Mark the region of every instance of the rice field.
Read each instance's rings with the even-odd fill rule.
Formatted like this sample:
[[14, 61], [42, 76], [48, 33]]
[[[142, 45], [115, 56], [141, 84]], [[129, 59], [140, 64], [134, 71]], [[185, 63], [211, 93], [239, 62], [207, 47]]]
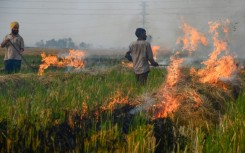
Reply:
[[[132, 69], [121, 64], [122, 59], [120, 56], [106, 57], [104, 56], [101, 60], [91, 63], [89, 67], [80, 72], [69, 71], [65, 68], [59, 68], [51, 67], [46, 70], [43, 76], [39, 76], [33, 72], [23, 63], [21, 73], [8, 75], [1, 72], [0, 81], [0, 153], [25, 152], [74, 152], [78, 153], [83, 152], [89, 153], [94, 152], [133, 152], [137, 153], [170, 152], [199, 152], [212, 153], [217, 152], [240, 153], [245, 152], [244, 126], [245, 108], [244, 104], [245, 100], [244, 84], [245, 78], [244, 69], [239, 74], [239, 87], [227, 84], [227, 92], [218, 86], [204, 85], [196, 82], [194, 78], [186, 75], [179, 83], [182, 88], [177, 90], [188, 94], [190, 89], [198, 92], [205, 101], [201, 107], [192, 107], [193, 101], [188, 99], [183, 102], [181, 107], [171, 115], [166, 118], [153, 118], [156, 110], [150, 108], [153, 103], [160, 100], [159, 91], [164, 83], [167, 73], [166, 68], [151, 68], [149, 75], [147, 86], [140, 86], [136, 84]], [[27, 52], [23, 55], [31, 65], [36, 68], [41, 64], [40, 50]], [[52, 50], [48, 53], [58, 53]], [[183, 68], [184, 74], [188, 68]], [[0, 58], [4, 59], [1, 53]], [[2, 62], [0, 67], [3, 67]]]

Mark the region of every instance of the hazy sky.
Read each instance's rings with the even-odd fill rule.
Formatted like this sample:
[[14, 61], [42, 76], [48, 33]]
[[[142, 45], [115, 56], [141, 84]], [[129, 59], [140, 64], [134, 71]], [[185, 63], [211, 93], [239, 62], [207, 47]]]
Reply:
[[[143, 0], [0, 0], [0, 39], [2, 40], [5, 35], [10, 32], [9, 25], [11, 21], [18, 21], [20, 24], [20, 33], [24, 38], [26, 46], [33, 46], [38, 41], [71, 37], [76, 44], [83, 42], [92, 44], [96, 47], [128, 47], [129, 43], [137, 38], [134, 36], [135, 28], [143, 26]], [[177, 38], [182, 35], [180, 28], [182, 16], [190, 25], [195, 27], [200, 31], [204, 33], [208, 33], [208, 21], [215, 21], [221, 19], [230, 19], [234, 29], [232, 30], [231, 39], [232, 45], [244, 53], [245, 31], [245, 0], [145, 0], [145, 27], [147, 31], [153, 38], [152, 44], [163, 46], [169, 48], [173, 48]]]

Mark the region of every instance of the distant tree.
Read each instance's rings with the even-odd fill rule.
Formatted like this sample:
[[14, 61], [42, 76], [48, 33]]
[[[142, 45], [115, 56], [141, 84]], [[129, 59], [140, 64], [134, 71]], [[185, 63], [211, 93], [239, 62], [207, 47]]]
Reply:
[[41, 42], [36, 42], [36, 44], [34, 44], [38, 47], [43, 48], [45, 47], [45, 44], [43, 40], [39, 41]]
[[57, 42], [57, 47], [62, 48], [67, 48], [66, 45], [67, 47], [67, 43], [66, 39], [59, 39]]
[[49, 48], [57, 48], [58, 47], [55, 39], [51, 39], [51, 40], [46, 41], [46, 47]]
[[79, 48], [82, 49], [89, 49], [87, 48], [91, 47], [91, 45], [84, 42], [82, 42], [79, 44]]
[[68, 37], [70, 38], [64, 38], [56, 40], [55, 39], [47, 40], [44, 44], [44, 42], [42, 39], [40, 42], [36, 42], [35, 46], [36, 45], [38, 47], [54, 48], [64, 48], [77, 49], [77, 48], [83, 49], [87, 49], [91, 47], [92, 45], [88, 43], [82, 42], [78, 45], [78, 47], [75, 44], [72, 39], [73, 38]]
[[69, 39], [68, 37], [68, 41], [67, 48], [76, 48], [75, 45], [75, 44], [70, 37]]

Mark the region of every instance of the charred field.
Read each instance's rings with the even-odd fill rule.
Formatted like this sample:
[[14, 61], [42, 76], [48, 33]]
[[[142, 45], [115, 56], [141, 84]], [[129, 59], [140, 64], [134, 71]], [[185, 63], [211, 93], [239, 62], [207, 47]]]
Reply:
[[[149, 77], [147, 86], [139, 87], [135, 82], [131, 67], [126, 67], [121, 58], [112, 58], [93, 57], [90, 62], [91, 66], [78, 73], [68, 72], [64, 69], [50, 67], [43, 76], [39, 76], [26, 70], [19, 74], [5, 75], [3, 73], [0, 79], [1, 88], [0, 97], [1, 101], [0, 126], [0, 151], [3, 152], [221, 152], [225, 151], [232, 152], [243, 152], [245, 148], [244, 143], [244, 101], [245, 97], [244, 88], [245, 74], [244, 69], [240, 69], [238, 75], [236, 83], [219, 81], [216, 85], [199, 83], [197, 76], [189, 75], [190, 68], [184, 67], [180, 69], [182, 73], [176, 86], [174, 97], [178, 97], [181, 103], [178, 109], [169, 112], [167, 117], [158, 116], [159, 112], [159, 104], [165, 97], [161, 95], [167, 92], [164, 85], [168, 76], [166, 68], [152, 68]], [[101, 69], [92, 67], [96, 62], [103, 63], [106, 68]], [[201, 98], [202, 103], [197, 104], [195, 98]], [[34, 55], [29, 55], [31, 59], [35, 59]], [[40, 56], [35, 60], [40, 62]]]

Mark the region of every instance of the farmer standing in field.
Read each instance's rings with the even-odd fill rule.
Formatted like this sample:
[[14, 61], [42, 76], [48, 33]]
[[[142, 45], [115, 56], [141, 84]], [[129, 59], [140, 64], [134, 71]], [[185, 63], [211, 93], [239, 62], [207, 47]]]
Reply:
[[21, 54], [23, 53], [24, 49], [24, 42], [23, 38], [19, 35], [19, 23], [17, 22], [11, 22], [10, 26], [11, 30], [11, 33], [5, 36], [5, 37], [1, 45], [2, 48], [6, 47], [7, 48], [7, 52], [5, 53], [4, 62], [4, 68], [6, 73], [8, 74], [12, 73], [19, 72], [21, 67]]
[[134, 72], [135, 72], [136, 81], [142, 85], [144, 85], [146, 84], [148, 75], [150, 68], [149, 62], [150, 62], [152, 66], [159, 66], [157, 62], [153, 59], [153, 55], [151, 46], [149, 42], [147, 41], [146, 40], [147, 36], [146, 35], [146, 30], [142, 28], [137, 28], [135, 34], [137, 37], [138, 38], [137, 41], [132, 42], [129, 47], [129, 51], [127, 53], [125, 57], [130, 60], [133, 61]]

